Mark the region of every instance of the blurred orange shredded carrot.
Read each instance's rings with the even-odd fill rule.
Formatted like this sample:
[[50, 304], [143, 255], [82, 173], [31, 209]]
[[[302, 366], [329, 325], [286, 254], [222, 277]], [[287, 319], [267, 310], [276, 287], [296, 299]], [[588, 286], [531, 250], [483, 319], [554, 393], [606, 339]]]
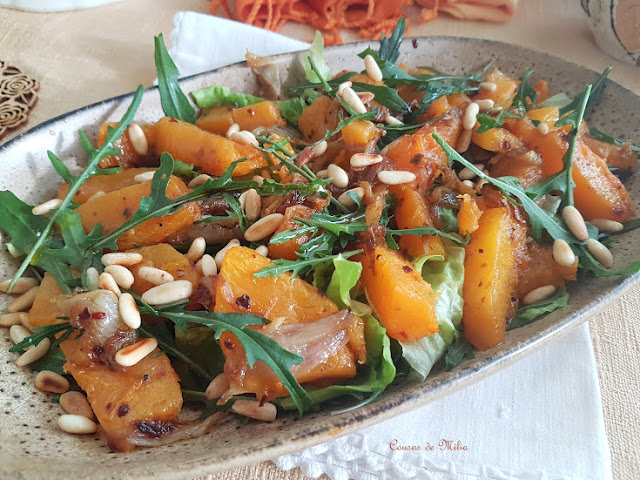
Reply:
[[382, 33], [389, 35], [393, 30], [399, 18], [405, 16], [403, 8], [413, 6], [420, 8], [419, 22], [424, 23], [435, 19], [440, 11], [458, 18], [463, 19], [497, 22], [506, 22], [514, 15], [518, 0], [331, 0], [235, 0], [233, 10], [227, 0], [211, 0], [210, 12], [214, 13], [220, 5], [229, 18], [277, 32], [287, 20], [307, 24], [321, 31], [327, 45], [343, 43], [338, 29], [358, 29], [360, 37], [367, 39], [379, 39]]

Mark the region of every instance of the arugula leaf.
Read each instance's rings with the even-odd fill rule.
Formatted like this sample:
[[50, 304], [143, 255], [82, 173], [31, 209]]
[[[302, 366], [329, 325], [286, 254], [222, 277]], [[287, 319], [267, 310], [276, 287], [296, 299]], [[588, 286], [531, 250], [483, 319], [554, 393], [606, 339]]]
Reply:
[[448, 208], [438, 208], [438, 215], [441, 226], [445, 232], [458, 232], [459, 228], [456, 213], [452, 209]]
[[355, 92], [369, 92], [375, 95], [375, 101], [388, 108], [392, 112], [409, 113], [411, 110], [405, 101], [401, 98], [396, 89], [383, 85], [374, 85], [358, 82], [354, 82], [352, 87]]
[[297, 127], [299, 118], [308, 105], [305, 97], [295, 97], [288, 100], [277, 101], [275, 102], [278, 106], [280, 111], [280, 115], [290, 124]]
[[197, 106], [201, 109], [205, 109], [218, 106], [224, 106], [243, 107], [262, 102], [265, 99], [248, 94], [236, 93], [232, 93], [229, 87], [225, 86], [214, 86], [190, 92]]
[[539, 108], [551, 106], [556, 106], [562, 108], [570, 104], [572, 100], [568, 96], [565, 92], [561, 92], [550, 97], [546, 100], [537, 104], [538, 109]]
[[198, 311], [194, 312], [178, 310], [178, 308], [157, 310], [143, 303], [140, 308], [141, 313], [145, 313], [169, 319], [185, 332], [187, 324], [196, 324], [205, 326], [214, 331], [214, 339], [219, 340], [222, 332], [228, 332], [234, 335], [241, 343], [245, 351], [249, 367], [253, 367], [256, 361], [262, 361], [271, 369], [289, 392], [292, 400], [301, 416], [309, 403], [309, 398], [290, 370], [291, 366], [302, 362], [303, 358], [282, 348], [276, 341], [249, 327], [263, 324], [266, 319], [249, 313], [219, 313]]
[[466, 341], [460, 339], [449, 347], [445, 355], [445, 366], [447, 371], [450, 371], [461, 363], [464, 358], [474, 358], [475, 356], [473, 346]]
[[305, 74], [306, 79], [310, 82], [319, 82], [324, 78], [331, 78], [331, 71], [325, 62], [323, 54], [324, 40], [321, 33], [316, 30], [314, 40], [309, 49], [303, 54], [301, 59]]
[[49, 350], [43, 357], [28, 366], [35, 371], [49, 370], [60, 375], [68, 375], [64, 370], [64, 364], [66, 363], [66, 359], [62, 351], [59, 346], [49, 348]]
[[51, 325], [35, 327], [33, 329], [34, 333], [15, 345], [8, 350], [11, 352], [21, 352], [32, 346], [35, 346], [45, 339], [52, 337], [63, 331], [62, 335], [58, 337], [52, 346], [55, 346], [67, 339], [74, 329], [69, 322], [62, 322]]
[[572, 129], [567, 136], [568, 148], [562, 159], [563, 163], [563, 169], [559, 172], [527, 189], [527, 193], [535, 199], [543, 195], [552, 191], [561, 191], [563, 194], [561, 206], [574, 205], [573, 197], [574, 183], [572, 174], [574, 157], [578, 139], [579, 128], [582, 122], [590, 96], [592, 89], [592, 85], [587, 85], [581, 103], [576, 110], [559, 119], [555, 125], [560, 126], [571, 125]]
[[195, 110], [191, 105], [187, 97], [181, 89], [178, 82], [179, 72], [175, 64], [171, 58], [166, 48], [162, 34], [154, 37], [154, 42], [155, 50], [154, 55], [158, 78], [158, 86], [163, 112], [168, 116], [191, 123], [195, 123], [196, 119], [196, 114]]
[[399, 49], [405, 34], [406, 26], [406, 21], [404, 17], [400, 17], [392, 34], [388, 39], [383, 32], [382, 34], [378, 54], [380, 59], [394, 63], [396, 62], [399, 56]]
[[534, 88], [530, 85], [529, 80], [534, 71], [534, 69], [526, 68], [523, 76], [521, 79], [518, 91], [515, 98], [514, 105], [520, 105], [527, 110], [529, 110], [536, 107], [537, 97], [537, 93]]
[[524, 326], [529, 324], [540, 317], [559, 308], [567, 306], [569, 298], [569, 296], [565, 289], [559, 289], [555, 294], [548, 298], [527, 306], [520, 308], [516, 313], [507, 326], [507, 330], [510, 330]]
[[27, 204], [18, 198], [10, 191], [0, 191], [0, 226], [11, 235], [11, 245], [22, 253], [25, 253], [32, 249], [47, 226], [48, 221], [46, 217], [33, 215], [32, 211], [33, 207]]
[[108, 127], [108, 133], [104, 143], [100, 148], [90, 150], [88, 153], [89, 158], [87, 167], [75, 180], [69, 187], [68, 193], [63, 200], [60, 206], [50, 217], [46, 225], [40, 230], [38, 238], [27, 254], [25, 258], [15, 274], [9, 287], [9, 292], [43, 246], [47, 241], [53, 227], [56, 223], [60, 212], [64, 211], [72, 202], [73, 198], [82, 184], [95, 172], [101, 159], [109, 155], [113, 154], [113, 142], [120, 138], [131, 123], [141, 102], [144, 89], [139, 86], [127, 111], [116, 128]]
[[[610, 66], [606, 68], [593, 85], [593, 87], [586, 108], [587, 112], [601, 96], [604, 89], [607, 83], [607, 78], [613, 67]], [[583, 94], [578, 95], [569, 103], [563, 107], [560, 108], [559, 112], [561, 116], [570, 111], [575, 110], [583, 103], [584, 97], [584, 92]]]
[[[624, 146], [626, 144], [621, 140], [617, 139], [603, 132], [595, 127], [590, 126], [589, 131], [592, 138], [620, 147]], [[640, 154], [640, 147], [631, 144], [631, 150], [635, 152], [636, 154]]]
[[510, 109], [505, 109], [501, 110], [495, 118], [490, 116], [485, 113], [477, 116], [477, 120], [479, 124], [477, 131], [477, 133], [484, 133], [489, 130], [493, 128], [501, 127], [503, 125], [506, 118], [519, 119], [526, 118], [524, 113], [519, 107], [519, 113], [517, 114], [513, 113]]
[[360, 249], [358, 250], [342, 252], [335, 255], [324, 255], [318, 258], [300, 259], [296, 260], [276, 259], [272, 261], [273, 265], [260, 270], [252, 276], [259, 278], [270, 276], [277, 276], [290, 270], [292, 274], [291, 278], [309, 273], [311, 270], [319, 265], [330, 263], [339, 257], [347, 259], [364, 251]]
[[66, 183], [70, 185], [76, 180], [76, 176], [72, 175], [64, 163], [51, 151], [47, 151], [47, 154], [53, 166], [56, 171], [63, 179]]

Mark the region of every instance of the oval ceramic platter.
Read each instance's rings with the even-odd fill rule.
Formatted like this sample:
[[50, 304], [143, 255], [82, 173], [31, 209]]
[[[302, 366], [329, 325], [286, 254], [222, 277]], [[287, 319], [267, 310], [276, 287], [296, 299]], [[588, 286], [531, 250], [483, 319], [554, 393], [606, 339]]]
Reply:
[[[585, 321], [608, 300], [618, 295], [637, 279], [637, 275], [629, 278], [590, 279], [570, 286], [571, 299], [568, 307], [557, 311], [525, 327], [508, 332], [504, 343], [488, 351], [476, 353], [475, 359], [466, 361], [451, 372], [436, 371], [423, 383], [404, 382], [392, 385], [374, 403], [357, 410], [334, 416], [327, 411], [312, 413], [300, 419], [284, 415], [272, 423], [251, 423], [242, 425], [231, 418], [203, 437], [154, 449], [142, 449], [122, 454], [111, 453], [100, 436], [71, 436], [60, 431], [55, 422], [62, 411], [48, 396], [34, 389], [32, 372], [14, 366], [15, 354], [8, 353], [10, 341], [5, 333], [0, 337], [0, 477], [14, 479], [53, 478], [189, 478], [257, 462], [321, 443], [409, 411], [480, 380], [515, 362]], [[36, 204], [53, 196], [60, 181], [45, 155], [47, 148], [55, 152], [70, 165], [83, 164], [85, 157], [78, 141], [77, 129], [84, 129], [95, 142], [99, 124], [119, 120], [131, 101], [130, 94], [89, 106], [47, 122], [20, 136], [0, 148], [0, 190], [11, 189], [27, 202]], [[519, 77], [528, 66], [535, 69], [535, 78], [548, 79], [552, 95], [562, 90], [574, 95], [597, 78], [597, 73], [555, 57], [516, 46], [474, 39], [432, 37], [418, 39], [416, 48], [410, 40], [403, 43], [400, 60], [414, 66], [427, 65], [456, 74], [469, 73], [491, 61], [508, 73]], [[615, 136], [639, 142], [640, 97], [610, 81], [598, 106], [594, 125]], [[181, 86], [187, 92], [213, 85], [231, 85], [236, 92], [256, 93], [257, 84], [247, 65], [243, 63], [183, 79]], [[362, 61], [355, 55], [364, 49], [364, 43], [326, 49], [325, 56], [333, 71], [362, 69]], [[617, 267], [640, 256], [640, 229], [615, 238], [613, 248]], [[163, 115], [157, 89], [153, 88], [146, 92], [136, 118], [141, 123], [154, 122]], [[278, 56], [278, 63], [282, 78], [289, 84], [302, 77], [298, 53]], [[1, 277], [9, 277], [18, 265], [3, 251], [0, 265]], [[640, 183], [635, 176], [626, 181], [638, 207]]]

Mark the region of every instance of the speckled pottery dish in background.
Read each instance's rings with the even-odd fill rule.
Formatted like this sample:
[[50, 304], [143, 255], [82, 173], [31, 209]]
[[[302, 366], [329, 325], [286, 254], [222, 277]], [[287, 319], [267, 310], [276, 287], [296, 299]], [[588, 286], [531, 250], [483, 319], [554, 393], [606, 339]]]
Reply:
[[[202, 437], [157, 448], [141, 448], [129, 453], [110, 453], [104, 441], [97, 436], [71, 436], [59, 430], [56, 421], [62, 410], [48, 395], [34, 389], [32, 372], [14, 366], [16, 355], [7, 352], [11, 345], [8, 335], [0, 336], [0, 477], [14, 479], [123, 478], [186, 479], [257, 462], [324, 442], [414, 409], [493, 374], [582, 323], [637, 279], [637, 275], [629, 278], [588, 279], [569, 286], [571, 297], [569, 305], [525, 327], [507, 332], [506, 341], [494, 349], [476, 353], [475, 359], [465, 362], [451, 372], [434, 371], [424, 383], [398, 383], [390, 386], [376, 402], [357, 410], [332, 417], [326, 410], [300, 418], [284, 415], [271, 423], [251, 423], [243, 425], [233, 420], [224, 421], [216, 430]], [[59, 181], [44, 152], [49, 148], [71, 165], [85, 162], [84, 153], [78, 141], [77, 130], [83, 128], [94, 141], [101, 123], [120, 120], [132, 97], [126, 95], [90, 106], [43, 124], [0, 147], [0, 189], [11, 189], [27, 202], [35, 204], [53, 196]], [[408, 40], [402, 44], [400, 61], [413, 66], [429, 65], [455, 74], [468, 73], [492, 60], [504, 71], [520, 77], [527, 66], [536, 69], [535, 77], [547, 79], [552, 94], [561, 91], [575, 94], [597, 78], [597, 73], [555, 57], [523, 48], [490, 41], [456, 38], [433, 37], [417, 39], [417, 48]], [[598, 106], [595, 125], [612, 135], [639, 142], [640, 97], [610, 81]], [[186, 78], [181, 87], [187, 92], [211, 85], [233, 85], [237, 91], [256, 94], [256, 81], [245, 63]], [[363, 67], [356, 54], [364, 49], [361, 43], [327, 49], [324, 56], [334, 72], [342, 69], [359, 70]], [[640, 257], [640, 229], [614, 238], [612, 250], [618, 267]], [[162, 116], [158, 92], [152, 88], [145, 95], [136, 118], [140, 123], [153, 122]], [[297, 53], [278, 56], [281, 77], [292, 83], [303, 77]], [[0, 277], [9, 277], [19, 264], [3, 251], [0, 261]], [[640, 183], [635, 175], [626, 183], [639, 210]]]

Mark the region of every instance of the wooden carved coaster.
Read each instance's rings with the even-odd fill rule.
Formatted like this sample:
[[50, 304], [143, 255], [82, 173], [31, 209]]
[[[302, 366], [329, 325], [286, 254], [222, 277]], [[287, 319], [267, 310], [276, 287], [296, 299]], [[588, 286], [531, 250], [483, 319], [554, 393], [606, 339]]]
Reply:
[[37, 91], [39, 88], [39, 82], [23, 73], [19, 69], [0, 60], [0, 139], [7, 130], [14, 128], [27, 121], [29, 112], [37, 100]]

